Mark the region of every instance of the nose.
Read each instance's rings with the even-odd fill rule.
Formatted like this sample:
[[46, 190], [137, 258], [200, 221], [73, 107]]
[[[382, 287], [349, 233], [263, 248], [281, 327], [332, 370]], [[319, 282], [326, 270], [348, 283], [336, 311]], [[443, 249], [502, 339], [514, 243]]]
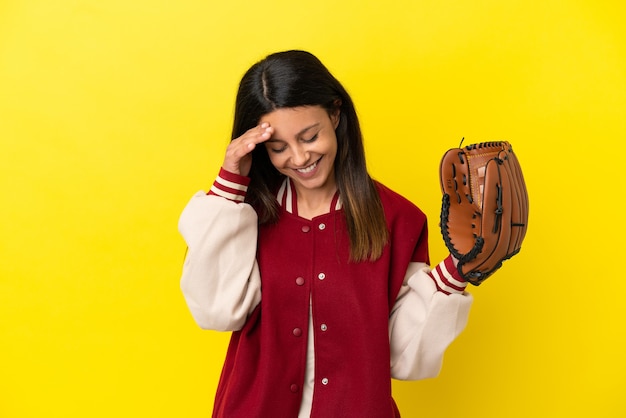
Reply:
[[309, 160], [309, 152], [301, 146], [297, 146], [292, 148], [292, 153], [291, 158], [292, 164], [296, 167], [302, 167], [306, 166]]

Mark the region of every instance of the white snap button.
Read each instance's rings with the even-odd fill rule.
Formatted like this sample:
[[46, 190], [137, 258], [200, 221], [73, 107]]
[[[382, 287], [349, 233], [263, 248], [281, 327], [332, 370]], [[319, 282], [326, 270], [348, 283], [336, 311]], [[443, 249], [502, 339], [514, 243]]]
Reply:
[[324, 230], [326, 226], [324, 223], [320, 223], [318, 227], [320, 230]]
[[320, 280], [324, 280], [326, 276], [325, 275], [324, 273], [319, 273], [318, 275], [318, 279]]
[[321, 381], [323, 385], [327, 385], [329, 382], [328, 378], [323, 378]]

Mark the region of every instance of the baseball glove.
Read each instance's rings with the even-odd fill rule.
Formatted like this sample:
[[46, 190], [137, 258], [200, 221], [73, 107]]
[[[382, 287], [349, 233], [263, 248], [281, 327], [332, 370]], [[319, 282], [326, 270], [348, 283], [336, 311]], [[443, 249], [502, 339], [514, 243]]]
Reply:
[[528, 196], [520, 165], [509, 143], [505, 141], [499, 142], [487, 142], [451, 149], [444, 154], [440, 167], [440, 179], [443, 196], [440, 224], [442, 234], [446, 245], [452, 255], [459, 260], [457, 267], [459, 272], [469, 283], [478, 286], [495, 271], [500, 268], [503, 262], [519, 252], [527, 230], [528, 212]]

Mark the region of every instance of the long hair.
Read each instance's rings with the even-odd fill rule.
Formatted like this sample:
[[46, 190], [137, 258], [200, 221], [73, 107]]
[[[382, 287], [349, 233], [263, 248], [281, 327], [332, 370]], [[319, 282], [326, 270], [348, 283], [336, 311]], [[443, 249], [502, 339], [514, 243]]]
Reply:
[[[334, 168], [337, 185], [342, 202], [350, 240], [350, 256], [353, 261], [375, 260], [380, 257], [389, 235], [381, 202], [374, 182], [368, 174], [360, 125], [350, 96], [341, 84], [315, 56], [305, 51], [292, 50], [272, 54], [252, 66], [242, 78], [237, 94], [232, 139], [237, 138], [258, 124], [261, 117], [277, 109], [307, 106], [321, 106], [330, 114], [340, 108], [340, 120], [336, 129], [337, 151]], [[246, 199], [258, 212], [260, 224], [275, 222], [278, 218], [278, 205], [275, 194], [284, 178], [271, 163], [265, 146], [255, 148], [252, 154], [251, 179]]]

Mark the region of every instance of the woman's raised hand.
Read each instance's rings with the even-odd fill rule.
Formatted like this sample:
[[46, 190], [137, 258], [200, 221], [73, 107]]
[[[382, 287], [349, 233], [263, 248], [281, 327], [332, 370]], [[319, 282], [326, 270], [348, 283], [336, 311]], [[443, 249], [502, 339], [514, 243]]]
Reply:
[[227, 148], [224, 160], [222, 167], [227, 171], [244, 176], [248, 176], [252, 162], [252, 157], [251, 153], [259, 143], [267, 141], [272, 135], [274, 131], [272, 127], [267, 123], [263, 123], [253, 128], [252, 128], [239, 137], [231, 141]]

